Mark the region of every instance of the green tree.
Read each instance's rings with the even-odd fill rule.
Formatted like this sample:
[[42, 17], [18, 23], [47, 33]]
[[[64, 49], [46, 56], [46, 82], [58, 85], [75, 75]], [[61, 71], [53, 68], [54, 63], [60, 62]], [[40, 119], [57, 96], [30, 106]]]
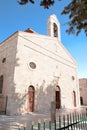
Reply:
[[[68, 14], [69, 16], [70, 21], [66, 23], [69, 25], [69, 28], [65, 31], [69, 34], [74, 34], [78, 35], [81, 31], [81, 30], [85, 30], [84, 31], [87, 37], [87, 0], [72, 0], [64, 9], [61, 14]], [[56, 0], [43, 0], [40, 2], [40, 6], [42, 6], [47, 9], [49, 9], [50, 6], [54, 5], [55, 1]], [[28, 3], [29, 2], [33, 4], [35, 3], [35, 0], [19, 0], [19, 2], [18, 0], [19, 4], [24, 5]]]
[[87, 0], [73, 0], [70, 4], [65, 7], [62, 13], [63, 14], [69, 14], [69, 16], [70, 22], [68, 22], [69, 26], [69, 29], [65, 31], [69, 34], [73, 33], [77, 35], [82, 31], [80, 30], [84, 30], [84, 31], [87, 37]]

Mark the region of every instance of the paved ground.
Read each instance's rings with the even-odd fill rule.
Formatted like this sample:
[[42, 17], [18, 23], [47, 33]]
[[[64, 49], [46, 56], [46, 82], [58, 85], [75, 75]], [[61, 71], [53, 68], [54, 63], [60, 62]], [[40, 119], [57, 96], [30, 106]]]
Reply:
[[40, 119], [44, 120], [43, 119], [49, 120], [49, 114], [43, 114], [29, 113], [30, 114], [16, 116], [12, 116], [0, 115], [0, 130], [20, 130], [18, 129], [19, 125], [19, 123], [22, 127], [26, 122], [26, 130], [31, 130], [31, 124], [33, 120], [37, 125], [38, 120]]
[[[45, 113], [42, 114], [38, 113], [29, 113], [29, 114], [16, 116], [12, 116], [0, 115], [0, 130], [19, 130], [19, 127], [18, 129], [19, 125], [23, 125], [22, 126], [26, 123], [26, 130], [31, 130], [31, 127], [32, 121], [35, 122], [36, 125], [39, 119], [41, 119], [43, 121], [45, 118], [48, 122], [50, 119], [50, 112], [49, 114], [47, 113], [43, 114]], [[60, 110], [56, 111], [56, 117], [57, 115], [56, 119], [58, 116], [58, 115], [62, 115], [63, 114], [72, 112], [72, 110], [68, 110], [68, 112], [65, 108], [65, 110]], [[25, 129], [20, 129], [20, 130], [24, 130]], [[82, 110], [84, 109], [80, 110], [80, 111], [84, 111]], [[75, 109], [74, 111], [76, 111]]]

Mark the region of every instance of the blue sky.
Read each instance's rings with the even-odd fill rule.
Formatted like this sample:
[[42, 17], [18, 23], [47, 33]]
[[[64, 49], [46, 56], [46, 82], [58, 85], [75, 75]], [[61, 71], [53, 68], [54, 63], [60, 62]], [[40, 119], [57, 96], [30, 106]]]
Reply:
[[46, 24], [48, 16], [54, 13], [56, 14], [60, 23], [61, 27], [61, 40], [65, 47], [66, 47], [77, 62], [78, 64], [78, 74], [79, 78], [87, 78], [87, 42], [87, 38], [84, 33], [83, 31], [78, 37], [74, 35], [68, 35], [65, 31], [68, 27], [65, 23], [69, 21], [68, 16], [66, 15], [61, 15], [61, 13], [64, 7], [65, 6], [71, 1], [69, 0], [63, 0], [60, 2], [59, 2], [56, 0], [54, 7], [53, 5], [49, 10], [42, 8], [44, 7], [39, 6], [40, 0], [35, 0], [36, 2], [37, 3], [33, 5], [30, 3], [26, 4], [28, 5], [22, 6], [17, 3], [17, 0], [2, 0], [0, 3], [0, 43], [3, 41], [12, 34], [18, 30], [23, 31], [27, 29], [27, 28], [31, 28], [35, 31], [41, 34], [46, 35], [47, 33], [47, 24]]

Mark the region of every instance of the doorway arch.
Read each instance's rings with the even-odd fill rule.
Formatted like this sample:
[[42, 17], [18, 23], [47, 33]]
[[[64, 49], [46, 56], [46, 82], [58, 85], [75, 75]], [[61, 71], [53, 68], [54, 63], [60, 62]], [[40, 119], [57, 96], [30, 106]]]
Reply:
[[56, 109], [59, 109], [61, 105], [60, 96], [60, 88], [57, 84], [55, 92], [56, 104]]
[[73, 104], [75, 108], [76, 106], [76, 93], [77, 92], [73, 91]]
[[33, 112], [34, 110], [34, 103], [35, 93], [35, 89], [33, 85], [30, 85], [28, 89], [28, 112]]

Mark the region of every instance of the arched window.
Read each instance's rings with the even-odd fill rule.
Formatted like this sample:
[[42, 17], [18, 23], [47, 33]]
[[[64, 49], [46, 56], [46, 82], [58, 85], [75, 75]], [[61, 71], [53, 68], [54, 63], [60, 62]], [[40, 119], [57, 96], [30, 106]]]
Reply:
[[73, 91], [73, 104], [75, 108], [76, 106], [76, 93], [77, 92]]
[[0, 93], [2, 93], [3, 85], [3, 75], [1, 75], [0, 78]]
[[58, 37], [58, 28], [56, 24], [57, 23], [53, 23], [53, 27], [54, 37]]

